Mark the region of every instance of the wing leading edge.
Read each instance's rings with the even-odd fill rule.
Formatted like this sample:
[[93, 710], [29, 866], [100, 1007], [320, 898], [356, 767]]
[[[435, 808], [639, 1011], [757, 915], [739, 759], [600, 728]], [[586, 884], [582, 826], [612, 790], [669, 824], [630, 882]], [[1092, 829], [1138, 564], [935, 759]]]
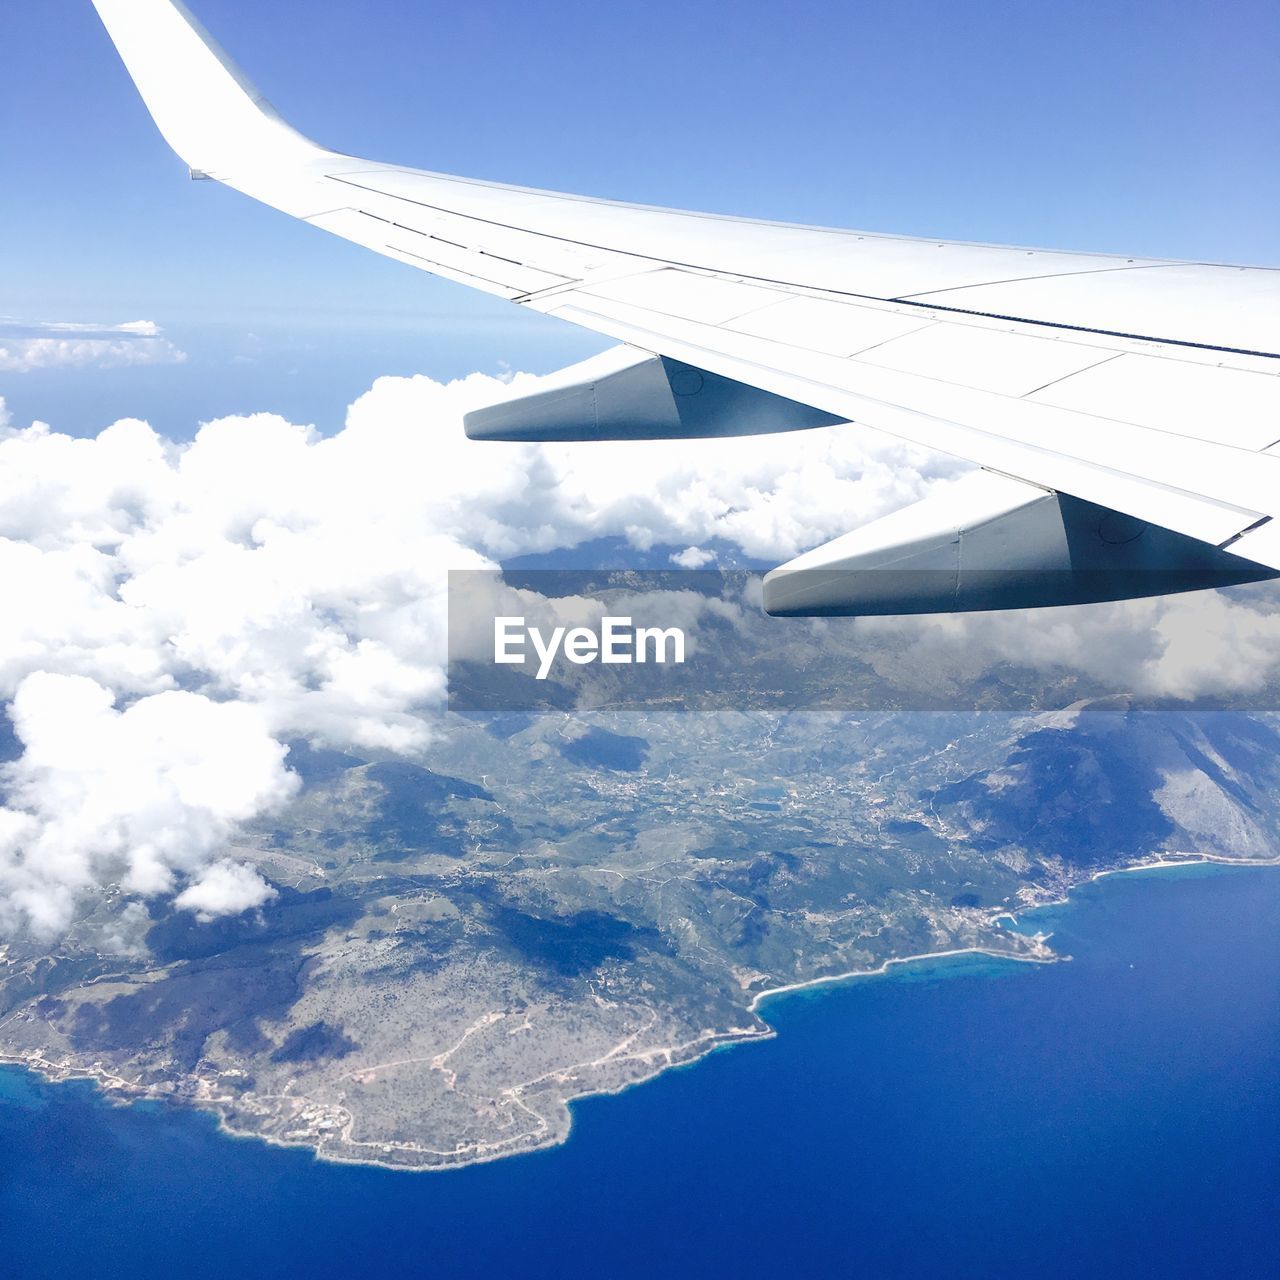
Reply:
[[293, 130], [245, 79], [179, 0], [93, 0], [163, 137], [193, 171], [397, 260], [611, 336], [625, 347], [565, 374], [558, 389], [471, 416], [467, 433], [486, 439], [614, 439], [746, 434], [854, 421], [976, 463], [988, 476], [818, 549], [776, 571], [766, 580], [766, 607], [778, 613], [860, 613], [1013, 607], [1159, 593], [1273, 576], [1280, 559], [1280, 274], [1276, 270], [944, 242], [717, 217], [478, 182], [369, 161], [327, 150]]

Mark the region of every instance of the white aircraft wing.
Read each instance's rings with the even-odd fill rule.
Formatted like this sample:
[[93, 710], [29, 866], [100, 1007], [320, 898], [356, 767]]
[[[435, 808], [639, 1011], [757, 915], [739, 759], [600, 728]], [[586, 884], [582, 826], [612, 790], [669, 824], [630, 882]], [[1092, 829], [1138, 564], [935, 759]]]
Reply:
[[600, 439], [730, 435], [854, 422], [971, 461], [984, 470], [934, 497], [809, 553], [768, 576], [765, 605], [778, 613], [854, 613], [1002, 607], [1142, 595], [1270, 576], [1280, 569], [1280, 276], [1275, 269], [970, 244], [787, 225], [638, 206], [451, 177], [334, 153], [306, 139], [282, 121], [177, 0], [93, 0], [161, 133], [192, 171], [397, 260], [612, 337], [625, 346], [567, 371], [553, 390], [470, 416], [468, 434], [489, 439]]

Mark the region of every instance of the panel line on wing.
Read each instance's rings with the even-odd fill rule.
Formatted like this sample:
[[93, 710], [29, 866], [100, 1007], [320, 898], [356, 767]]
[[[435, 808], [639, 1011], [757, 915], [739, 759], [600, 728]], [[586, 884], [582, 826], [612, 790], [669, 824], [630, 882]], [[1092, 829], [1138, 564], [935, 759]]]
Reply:
[[556, 283], [546, 287], [557, 288], [566, 285], [576, 285], [580, 281], [548, 268], [526, 263], [476, 246], [460, 243], [410, 225], [403, 224], [362, 209], [355, 211], [392, 227], [465, 252], [507, 263], [535, 273], [555, 277]]
[[1093, 364], [1082, 369], [1072, 370], [1037, 387], [1022, 394], [1023, 399], [1034, 396], [1059, 383], [1075, 377], [1079, 374], [1098, 368], [1099, 366], [1120, 358], [1126, 354], [1125, 352], [1113, 352]]
[[903, 298], [889, 301], [897, 301], [904, 305], [1013, 323], [1030, 325], [1170, 346], [1275, 360], [1280, 360], [1280, 353], [1226, 346], [1183, 339], [1163, 338], [1152, 335], [1131, 333], [1057, 321], [1040, 320], [1027, 317], [929, 303]]
[[450, 277], [464, 277], [477, 280], [511, 293], [516, 293], [509, 283], [449, 265], [389, 243], [384, 246], [385, 250], [394, 255], [413, 259], [426, 264], [436, 273]]
[[1168, 268], [1171, 264], [1164, 262], [1138, 262], [1131, 259], [1127, 264], [1111, 267], [1088, 268], [1077, 271], [1067, 271], [1051, 272], [1036, 276], [1023, 276], [987, 281], [977, 284], [967, 284], [953, 285], [933, 290], [925, 290], [894, 297], [893, 301], [908, 302], [914, 299], [924, 299], [944, 293], [983, 288], [992, 288], [1007, 284], [1020, 284], [1038, 281], [1071, 278], [1083, 276]]

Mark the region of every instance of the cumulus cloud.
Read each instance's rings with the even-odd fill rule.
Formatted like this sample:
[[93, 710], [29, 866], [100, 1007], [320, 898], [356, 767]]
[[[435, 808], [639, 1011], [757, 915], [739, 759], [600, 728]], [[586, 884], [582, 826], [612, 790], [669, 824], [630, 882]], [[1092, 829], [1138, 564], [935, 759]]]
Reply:
[[672, 553], [669, 558], [671, 563], [682, 569], [695, 570], [702, 568], [716, 560], [714, 553], [696, 546], [690, 546], [678, 552]]
[[55, 936], [70, 924], [80, 895], [112, 885], [132, 895], [155, 896], [187, 883], [178, 903], [207, 917], [261, 903], [272, 892], [256, 872], [214, 860], [236, 824], [289, 799], [298, 783], [284, 766], [285, 749], [270, 734], [260, 710], [241, 702], [216, 702], [200, 694], [174, 690], [144, 697], [119, 710], [110, 690], [83, 676], [41, 672], [26, 677], [16, 690], [10, 714], [24, 754], [5, 769], [6, 805], [0, 809], [0, 928], [9, 933], [24, 927], [39, 936]]
[[175, 904], [178, 908], [195, 912], [199, 920], [207, 922], [221, 915], [233, 915], [261, 905], [275, 895], [276, 891], [263, 880], [261, 876], [248, 866], [223, 859], [206, 869], [198, 879], [176, 897]]
[[154, 322], [142, 320], [107, 326], [66, 322], [32, 323], [0, 319], [0, 371], [21, 373], [41, 369], [87, 366], [102, 368], [139, 365], [180, 363], [187, 359], [186, 353], [169, 341]]

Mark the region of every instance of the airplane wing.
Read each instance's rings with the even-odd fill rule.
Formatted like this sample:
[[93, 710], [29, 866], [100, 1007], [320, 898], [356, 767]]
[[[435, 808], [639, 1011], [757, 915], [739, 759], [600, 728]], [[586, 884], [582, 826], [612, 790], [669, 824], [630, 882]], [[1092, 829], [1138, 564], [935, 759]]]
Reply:
[[290, 128], [244, 78], [179, 0], [93, 0], [161, 133], [197, 177], [210, 177], [302, 220], [412, 266], [607, 335], [624, 345], [569, 370], [544, 392], [469, 415], [467, 433], [478, 439], [608, 439], [735, 435], [854, 422], [971, 461], [983, 470], [929, 498], [786, 564], [766, 578], [766, 608], [780, 614], [895, 613], [1050, 604], [1141, 595], [1276, 576], [1280, 563], [1280, 273], [1275, 269], [971, 244], [789, 225], [631, 205], [441, 175], [328, 151]]

